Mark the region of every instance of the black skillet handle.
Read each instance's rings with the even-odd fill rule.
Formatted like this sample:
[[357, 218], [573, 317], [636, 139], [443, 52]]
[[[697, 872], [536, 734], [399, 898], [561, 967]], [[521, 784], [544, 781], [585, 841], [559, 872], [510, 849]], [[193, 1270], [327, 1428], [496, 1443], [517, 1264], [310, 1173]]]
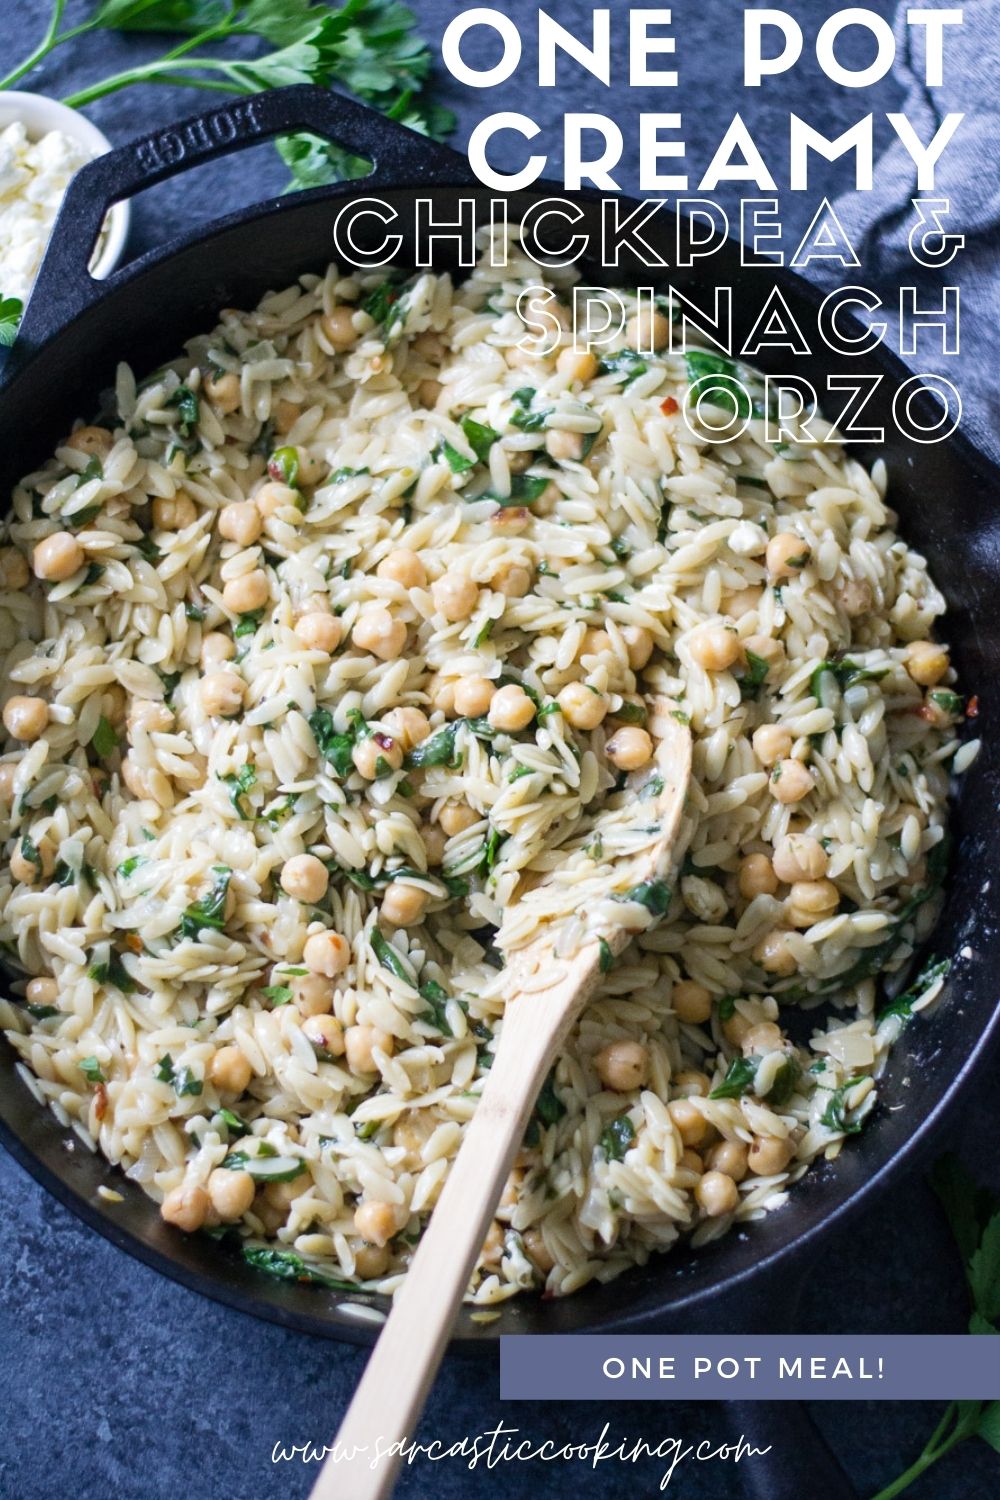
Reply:
[[242, 97], [136, 140], [85, 165], [70, 183], [17, 339], [20, 351], [29, 352], [87, 308], [100, 294], [103, 284], [92, 279], [87, 267], [110, 205], [195, 166], [273, 137], [304, 131], [335, 141], [373, 164], [373, 171], [358, 184], [365, 191], [392, 184], [416, 186], [473, 181], [466, 158], [341, 95], [304, 84]]

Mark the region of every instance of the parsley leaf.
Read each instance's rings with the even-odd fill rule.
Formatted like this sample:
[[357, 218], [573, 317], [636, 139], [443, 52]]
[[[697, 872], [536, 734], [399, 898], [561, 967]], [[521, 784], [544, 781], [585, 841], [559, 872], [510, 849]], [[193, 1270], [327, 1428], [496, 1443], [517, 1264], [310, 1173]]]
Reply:
[[15, 297], [4, 297], [0, 294], [0, 347], [11, 347], [15, 341], [23, 312], [23, 302]]
[[203, 929], [221, 930], [225, 924], [225, 909], [232, 873], [229, 867], [222, 865], [212, 867], [213, 883], [206, 895], [186, 909], [181, 919], [179, 930], [183, 938], [197, 941]]

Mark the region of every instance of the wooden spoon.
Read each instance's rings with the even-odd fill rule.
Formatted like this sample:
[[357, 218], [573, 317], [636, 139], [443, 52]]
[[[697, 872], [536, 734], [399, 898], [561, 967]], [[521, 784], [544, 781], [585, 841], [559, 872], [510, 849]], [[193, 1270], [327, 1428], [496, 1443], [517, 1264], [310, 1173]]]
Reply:
[[[619, 954], [636, 931], [634, 904], [625, 903], [621, 921], [589, 935], [570, 958], [556, 961], [554, 949], [561, 923], [551, 922], [531, 944], [513, 954], [508, 970], [512, 987], [493, 1063], [468, 1130], [323, 1469], [310, 1500], [383, 1500], [392, 1490], [400, 1459], [391, 1446], [412, 1438], [459, 1307], [541, 1085], [569, 1031], [600, 979], [609, 954]], [[657, 838], [631, 860], [628, 885], [672, 880], [689, 833], [682, 817], [691, 771], [691, 734], [670, 713], [671, 705], [659, 702], [653, 726], [659, 738], [654, 773], [663, 784], [644, 806], [642, 823], [660, 826]], [[539, 988], [539, 969], [550, 967], [553, 980]], [[529, 993], [519, 988], [528, 975], [534, 978]], [[651, 781], [648, 768], [640, 780]]]

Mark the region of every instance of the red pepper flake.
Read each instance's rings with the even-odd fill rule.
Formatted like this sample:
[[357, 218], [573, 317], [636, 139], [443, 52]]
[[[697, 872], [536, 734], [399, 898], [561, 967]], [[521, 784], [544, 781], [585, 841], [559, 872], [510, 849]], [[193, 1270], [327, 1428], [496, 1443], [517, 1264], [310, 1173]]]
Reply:
[[978, 695], [974, 695], [969, 700], [965, 712], [966, 718], [977, 718], [979, 713], [979, 706]]
[[662, 401], [660, 409], [665, 416], [676, 414], [680, 409], [679, 404], [673, 396], [669, 396]]
[[137, 933], [129, 933], [124, 937], [123, 944], [130, 952], [141, 956], [143, 950], [143, 942]]
[[94, 1093], [94, 1108], [95, 1118], [99, 1121], [103, 1121], [107, 1111], [108, 1097], [105, 1084], [102, 1082], [96, 1085]]

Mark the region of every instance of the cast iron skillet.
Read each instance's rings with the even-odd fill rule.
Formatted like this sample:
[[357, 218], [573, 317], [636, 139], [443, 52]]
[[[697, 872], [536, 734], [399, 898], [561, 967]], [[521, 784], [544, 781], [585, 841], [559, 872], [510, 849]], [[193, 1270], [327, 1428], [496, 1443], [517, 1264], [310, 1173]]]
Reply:
[[[263, 292], [327, 264], [334, 216], [347, 198], [374, 195], [401, 209], [399, 265], [411, 264], [412, 224], [406, 210], [418, 195], [432, 200], [437, 219], [455, 218], [458, 195], [488, 201], [464, 159], [332, 93], [296, 87], [226, 106], [101, 157], [72, 183], [0, 392], [0, 488], [5, 489], [51, 449], [73, 417], [94, 412], [97, 393], [111, 385], [117, 360], [128, 359], [141, 374], [177, 352], [184, 337], [213, 325], [220, 306], [254, 306]], [[794, 1288], [830, 1231], [878, 1197], [930, 1150], [945, 1117], [985, 1058], [996, 1024], [994, 970], [1000, 960], [1000, 940], [989, 883], [1000, 822], [1000, 748], [990, 732], [1000, 687], [1000, 526], [997, 519], [1000, 472], [959, 436], [929, 447], [902, 440], [890, 421], [891, 394], [909, 372], [887, 352], [849, 359], [825, 351], [794, 366], [822, 389], [825, 374], [877, 373], [885, 377], [872, 402], [870, 421], [884, 426], [892, 497], [908, 540], [924, 552], [950, 604], [947, 631], [965, 691], [978, 693], [984, 749], [966, 778], [954, 822], [957, 849], [934, 950], [954, 958], [946, 1000], [934, 1019], [909, 1025], [890, 1065], [877, 1118], [832, 1167], [814, 1167], [783, 1210], [695, 1255], [680, 1251], [562, 1301], [519, 1298], [504, 1305], [498, 1322], [483, 1326], [461, 1312], [455, 1346], [492, 1347], [498, 1332], [775, 1330], [790, 1323]], [[378, 1330], [334, 1292], [266, 1279], [230, 1258], [210, 1239], [182, 1236], [164, 1225], [149, 1198], [65, 1135], [16, 1078], [7, 1045], [0, 1052], [0, 1139], [53, 1194], [114, 1243], [197, 1291], [245, 1311], [314, 1334], [368, 1343]], [[268, 137], [301, 128], [336, 140], [375, 164], [366, 182], [271, 199], [165, 245], [97, 284], [87, 274], [87, 261], [108, 205], [191, 166]], [[716, 282], [733, 286], [737, 334], [742, 343], [770, 286], [777, 282], [809, 338], [819, 298], [793, 273], [741, 268], [738, 247], [730, 245], [700, 268], [660, 275], [696, 299]], [[777, 1466], [750, 1466], [770, 1500], [816, 1492], [831, 1500], [851, 1493], [831, 1460], [791, 1438], [800, 1413], [788, 1404], [779, 1409]], [[626, 258], [614, 272], [583, 262], [584, 279], [592, 284], [649, 285], [655, 274]], [[572, 196], [584, 215], [578, 228], [597, 236], [602, 200], [582, 192]], [[543, 197], [571, 197], [553, 184], [512, 196], [512, 218]], [[110, 1206], [95, 1194], [102, 1182], [113, 1182], [125, 1201]], [[646, 233], [670, 260], [668, 229]], [[756, 1406], [754, 1438], [761, 1439], [764, 1410]], [[770, 367], [788, 372], [784, 353]]]

